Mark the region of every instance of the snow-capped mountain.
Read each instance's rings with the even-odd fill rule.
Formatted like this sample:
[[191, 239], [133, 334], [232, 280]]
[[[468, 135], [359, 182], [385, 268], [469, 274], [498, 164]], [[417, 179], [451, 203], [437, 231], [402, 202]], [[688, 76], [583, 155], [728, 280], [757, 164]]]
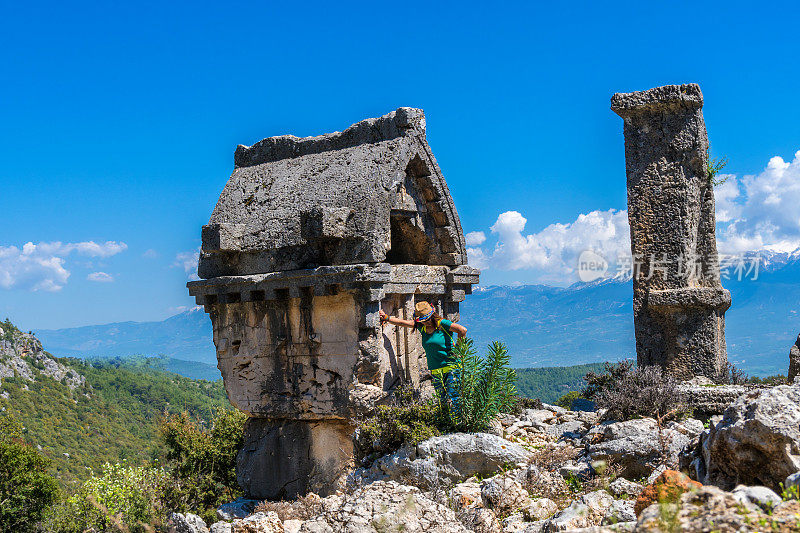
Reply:
[[[565, 366], [635, 357], [632, 311], [632, 285], [630, 277], [617, 277], [562, 288], [540, 285], [496, 286], [477, 287], [462, 305], [461, 321], [469, 328], [469, 334], [480, 348], [494, 340], [501, 340], [509, 346], [514, 366]], [[752, 272], [740, 280], [732, 272], [722, 284], [732, 292], [733, 305], [726, 315], [726, 336], [730, 360], [752, 374], [786, 373], [788, 352], [800, 331], [800, 250], [789, 253], [761, 252], [758, 256], [758, 271], [755, 280]], [[216, 364], [210, 320], [201, 309], [193, 309], [159, 322], [130, 322], [56, 330], [40, 330], [35, 332], [55, 355], [88, 356], [122, 356], [136, 354], [163, 354], [179, 359]], [[745, 262], [755, 258], [755, 254], [745, 254]]]

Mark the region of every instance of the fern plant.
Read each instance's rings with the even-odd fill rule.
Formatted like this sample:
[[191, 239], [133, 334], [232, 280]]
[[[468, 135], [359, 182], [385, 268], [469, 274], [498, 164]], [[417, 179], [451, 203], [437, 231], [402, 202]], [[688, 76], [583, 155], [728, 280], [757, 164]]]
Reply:
[[464, 339], [456, 344], [452, 353], [455, 360], [460, 369], [453, 372], [451, 387], [455, 390], [456, 406], [445, 394], [440, 396], [440, 410], [446, 424], [455, 431], [472, 432], [485, 430], [494, 416], [501, 412], [514, 408], [517, 398], [517, 392], [515, 387], [516, 375], [515, 371], [509, 367], [510, 357], [504, 344], [496, 341], [489, 345], [487, 354], [485, 358], [478, 356], [471, 339]]

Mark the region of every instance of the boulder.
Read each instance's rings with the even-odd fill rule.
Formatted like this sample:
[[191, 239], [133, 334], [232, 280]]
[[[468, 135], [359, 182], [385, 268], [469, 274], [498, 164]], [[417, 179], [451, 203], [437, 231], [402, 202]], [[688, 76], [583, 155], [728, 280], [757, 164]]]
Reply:
[[394, 453], [376, 460], [370, 468], [356, 470], [351, 476], [351, 482], [365, 482], [393, 480], [411, 484], [423, 488], [430, 488], [445, 484], [457, 483], [475, 475], [485, 476], [494, 474], [509, 464], [525, 463], [533, 454], [521, 446], [497, 436], [486, 433], [455, 433], [431, 438], [413, 447], [405, 447]]
[[739, 484], [765, 486], [777, 491], [780, 484], [790, 475], [800, 470], [800, 382], [796, 385], [785, 385], [751, 391], [737, 399], [726, 411], [722, 420], [711, 428], [707, 436], [702, 439], [702, 459], [704, 464], [697, 470], [704, 475], [703, 483], [716, 485], [724, 489], [730, 489]]
[[209, 529], [203, 519], [196, 515], [189, 513], [185, 514], [179, 513], [171, 513], [168, 517], [167, 522], [167, 526], [169, 533], [209, 533]]
[[703, 486], [701, 484], [691, 479], [684, 474], [673, 470], [667, 470], [657, 477], [654, 482], [645, 487], [637, 499], [634, 508], [636, 516], [653, 503], [673, 503], [678, 501], [683, 493]]
[[601, 433], [595, 433], [587, 446], [588, 456], [592, 461], [605, 460], [613, 463], [621, 467], [620, 476], [631, 479], [637, 479], [649, 475], [665, 458], [668, 465], [678, 466], [678, 456], [685, 445], [690, 442], [690, 437], [675, 426], [662, 428], [660, 437], [658, 426], [655, 420], [648, 418], [612, 423], [602, 426]]
[[788, 382], [793, 383], [795, 379], [800, 373], [800, 335], [798, 335], [797, 339], [794, 345], [791, 347], [789, 355]]

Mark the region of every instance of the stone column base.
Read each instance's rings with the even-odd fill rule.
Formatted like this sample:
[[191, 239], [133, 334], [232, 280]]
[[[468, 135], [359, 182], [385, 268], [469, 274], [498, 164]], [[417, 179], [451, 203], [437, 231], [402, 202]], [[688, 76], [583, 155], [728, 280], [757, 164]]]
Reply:
[[245, 426], [244, 446], [237, 455], [237, 480], [248, 498], [273, 500], [290, 499], [311, 492], [324, 496], [335, 492], [343, 476], [351, 465], [353, 454], [353, 427], [344, 420], [319, 420], [311, 421], [289, 420], [273, 420], [261, 418], [249, 418]]

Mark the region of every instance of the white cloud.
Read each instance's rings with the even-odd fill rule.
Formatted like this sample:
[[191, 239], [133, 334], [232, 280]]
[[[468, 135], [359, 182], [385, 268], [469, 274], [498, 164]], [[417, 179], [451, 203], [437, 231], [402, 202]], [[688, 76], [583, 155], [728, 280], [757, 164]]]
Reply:
[[[618, 258], [630, 255], [629, 232], [627, 212], [612, 209], [607, 211], [596, 211], [579, 215], [574, 222], [552, 224], [535, 233], [527, 235], [522, 234], [528, 221], [517, 211], [501, 212], [491, 230], [498, 240], [488, 262], [491, 267], [501, 270], [534, 270], [539, 282], [563, 283], [577, 280], [575, 272], [579, 255], [586, 250], [592, 250], [606, 258], [614, 266]], [[473, 252], [476, 257], [482, 256]]]
[[[627, 210], [612, 210], [596, 211], [579, 215], [573, 222], [550, 224], [536, 233], [524, 234], [527, 219], [519, 212], [509, 211], [500, 214], [490, 231], [498, 240], [490, 252], [476, 244], [467, 249], [470, 264], [476, 267], [510, 271], [526, 270], [536, 282], [563, 284], [576, 281], [577, 257], [585, 250], [590, 250], [600, 255], [609, 262], [607, 277], [619, 273], [620, 259], [631, 258]], [[753, 251], [790, 252], [800, 247], [800, 150], [789, 163], [778, 157], [772, 157], [763, 172], [756, 175], [746, 175], [740, 178], [734, 175], [720, 175], [729, 179], [715, 188], [718, 251], [723, 254], [734, 254]]]
[[96, 272], [93, 272], [87, 275], [87, 280], [95, 282], [106, 283], [114, 281], [114, 277], [107, 273], [100, 271]]
[[489, 268], [489, 258], [483, 250], [479, 248], [467, 248], [468, 263], [472, 266], [484, 270]]
[[770, 159], [765, 169], [757, 175], [746, 175], [740, 178], [733, 176], [724, 184], [715, 189], [715, 198], [717, 202], [718, 241], [720, 252], [731, 254], [754, 250], [765, 250], [783, 252], [793, 251], [800, 247], [800, 180], [800, 150], [789, 163], [777, 156]]
[[172, 266], [174, 267], [183, 268], [188, 276], [189, 280], [195, 281], [200, 279], [197, 274], [197, 270], [199, 258], [199, 248], [195, 251], [177, 253]]
[[146, 250], [142, 255], [142, 257], [149, 259], [154, 259], [158, 257], [159, 255], [157, 251], [151, 248], [151, 249]]
[[465, 236], [466, 246], [479, 246], [485, 242], [486, 238], [485, 233], [481, 231], [473, 231], [466, 234]]
[[74, 253], [83, 256], [105, 258], [118, 254], [127, 249], [127, 245], [122, 242], [108, 241], [104, 243], [89, 241], [74, 243], [65, 243], [54, 241], [35, 244], [31, 242], [24, 244], [21, 249], [15, 246], [0, 246], [0, 287], [7, 289], [20, 288], [35, 291], [41, 290], [54, 292], [60, 290], [67, 282], [71, 272], [65, 267], [66, 258]]

